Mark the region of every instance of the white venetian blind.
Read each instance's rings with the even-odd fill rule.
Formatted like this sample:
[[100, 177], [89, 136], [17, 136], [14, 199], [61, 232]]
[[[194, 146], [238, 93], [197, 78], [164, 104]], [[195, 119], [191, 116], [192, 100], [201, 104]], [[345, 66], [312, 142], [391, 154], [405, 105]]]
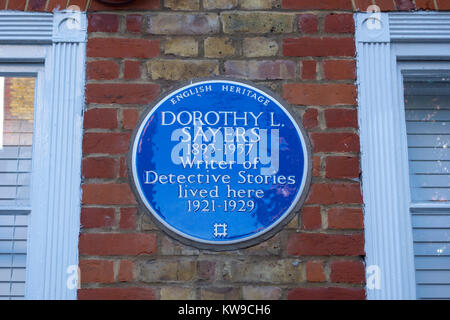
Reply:
[[414, 246], [417, 292], [417, 298], [422, 299], [450, 299], [450, 83], [446, 77], [436, 77], [425, 79], [405, 79], [405, 110], [408, 144], [411, 197], [411, 208]]
[[2, 132], [0, 140], [0, 299], [23, 299], [25, 295], [28, 218], [31, 212], [30, 205], [30, 194], [34, 104], [34, 89], [35, 83], [34, 78], [0, 78], [0, 119], [1, 123], [0, 128]]

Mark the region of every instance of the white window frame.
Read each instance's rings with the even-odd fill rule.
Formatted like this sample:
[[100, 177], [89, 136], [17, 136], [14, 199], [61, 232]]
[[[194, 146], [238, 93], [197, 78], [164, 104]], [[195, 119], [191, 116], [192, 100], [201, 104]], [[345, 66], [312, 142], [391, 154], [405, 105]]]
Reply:
[[413, 244], [410, 209], [410, 193], [406, 128], [403, 94], [402, 61], [450, 60], [450, 13], [440, 12], [425, 12], [403, 13], [355, 13], [357, 61], [358, 113], [361, 147], [362, 191], [364, 200], [366, 268], [380, 272], [367, 274], [367, 282], [366, 291], [368, 299], [416, 299], [416, 289]]
[[86, 52], [86, 17], [84, 13], [69, 11], [63, 11], [51, 13], [31, 13], [0, 11], [0, 74], [19, 76], [23, 74], [36, 76], [35, 115], [34, 123], [31, 198], [31, 211], [29, 223], [25, 296], [26, 299], [77, 299], [77, 287], [73, 285], [78, 264], [78, 241], [80, 225], [82, 134], [82, 122], [84, 105], [85, 58]]

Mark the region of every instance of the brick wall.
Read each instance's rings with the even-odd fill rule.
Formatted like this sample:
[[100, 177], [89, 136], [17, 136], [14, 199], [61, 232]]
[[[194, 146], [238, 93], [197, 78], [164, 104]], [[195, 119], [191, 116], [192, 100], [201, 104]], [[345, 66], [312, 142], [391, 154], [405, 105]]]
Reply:
[[[383, 10], [450, 9], [450, 2], [443, 0], [139, 0], [128, 6], [106, 6], [94, 1], [68, 1], [89, 12], [89, 38], [87, 52], [87, 77], [82, 170], [84, 179], [81, 219], [82, 231], [79, 244], [82, 287], [77, 296], [81, 299], [113, 298], [166, 299], [174, 298], [191, 299], [364, 299], [364, 243], [362, 201], [359, 176], [359, 144], [356, 103], [354, 25], [352, 16], [353, 10], [364, 10], [375, 1]], [[220, 75], [250, 80], [275, 90], [294, 106], [310, 136], [313, 147], [313, 184], [304, 208], [284, 230], [266, 242], [244, 250], [216, 253], [189, 247], [171, 239], [155, 227], [147, 216], [139, 210], [129, 187], [125, 162], [130, 136], [141, 111], [160, 94], [187, 79]], [[68, 0], [10, 0], [8, 9], [29, 10], [51, 10], [59, 5], [65, 8]]]

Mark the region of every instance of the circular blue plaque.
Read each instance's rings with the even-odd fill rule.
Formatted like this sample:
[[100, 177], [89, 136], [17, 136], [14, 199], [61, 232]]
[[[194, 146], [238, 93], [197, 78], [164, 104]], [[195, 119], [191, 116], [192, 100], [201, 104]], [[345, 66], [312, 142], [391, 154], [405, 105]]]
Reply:
[[303, 202], [309, 187], [311, 166], [309, 142], [301, 126], [290, 113], [288, 105], [274, 93], [251, 84], [227, 79], [215, 79], [193, 82], [167, 94], [143, 113], [131, 141], [128, 165], [132, 187], [140, 203], [156, 224], [170, 235], [187, 244], [213, 250], [226, 250], [246, 247], [267, 239], [280, 230], [298, 211]]

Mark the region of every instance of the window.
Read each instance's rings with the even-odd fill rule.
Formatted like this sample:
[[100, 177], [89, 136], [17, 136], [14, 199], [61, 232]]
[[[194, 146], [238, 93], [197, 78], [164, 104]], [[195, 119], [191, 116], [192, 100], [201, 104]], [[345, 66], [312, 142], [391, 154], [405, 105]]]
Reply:
[[76, 267], [78, 263], [78, 244], [80, 204], [82, 115], [84, 99], [84, 73], [86, 30], [86, 17], [79, 12], [66, 11], [53, 13], [0, 12], [0, 234], [0, 299], [76, 299]]
[[450, 134], [448, 114], [449, 110], [450, 40], [450, 13], [356, 13], [356, 27], [359, 119], [361, 146], [362, 181], [365, 216], [366, 263], [368, 267], [375, 265], [380, 274], [367, 274], [367, 298], [372, 299], [450, 299], [450, 255], [448, 246], [450, 239], [449, 171], [450, 154], [447, 148]]

